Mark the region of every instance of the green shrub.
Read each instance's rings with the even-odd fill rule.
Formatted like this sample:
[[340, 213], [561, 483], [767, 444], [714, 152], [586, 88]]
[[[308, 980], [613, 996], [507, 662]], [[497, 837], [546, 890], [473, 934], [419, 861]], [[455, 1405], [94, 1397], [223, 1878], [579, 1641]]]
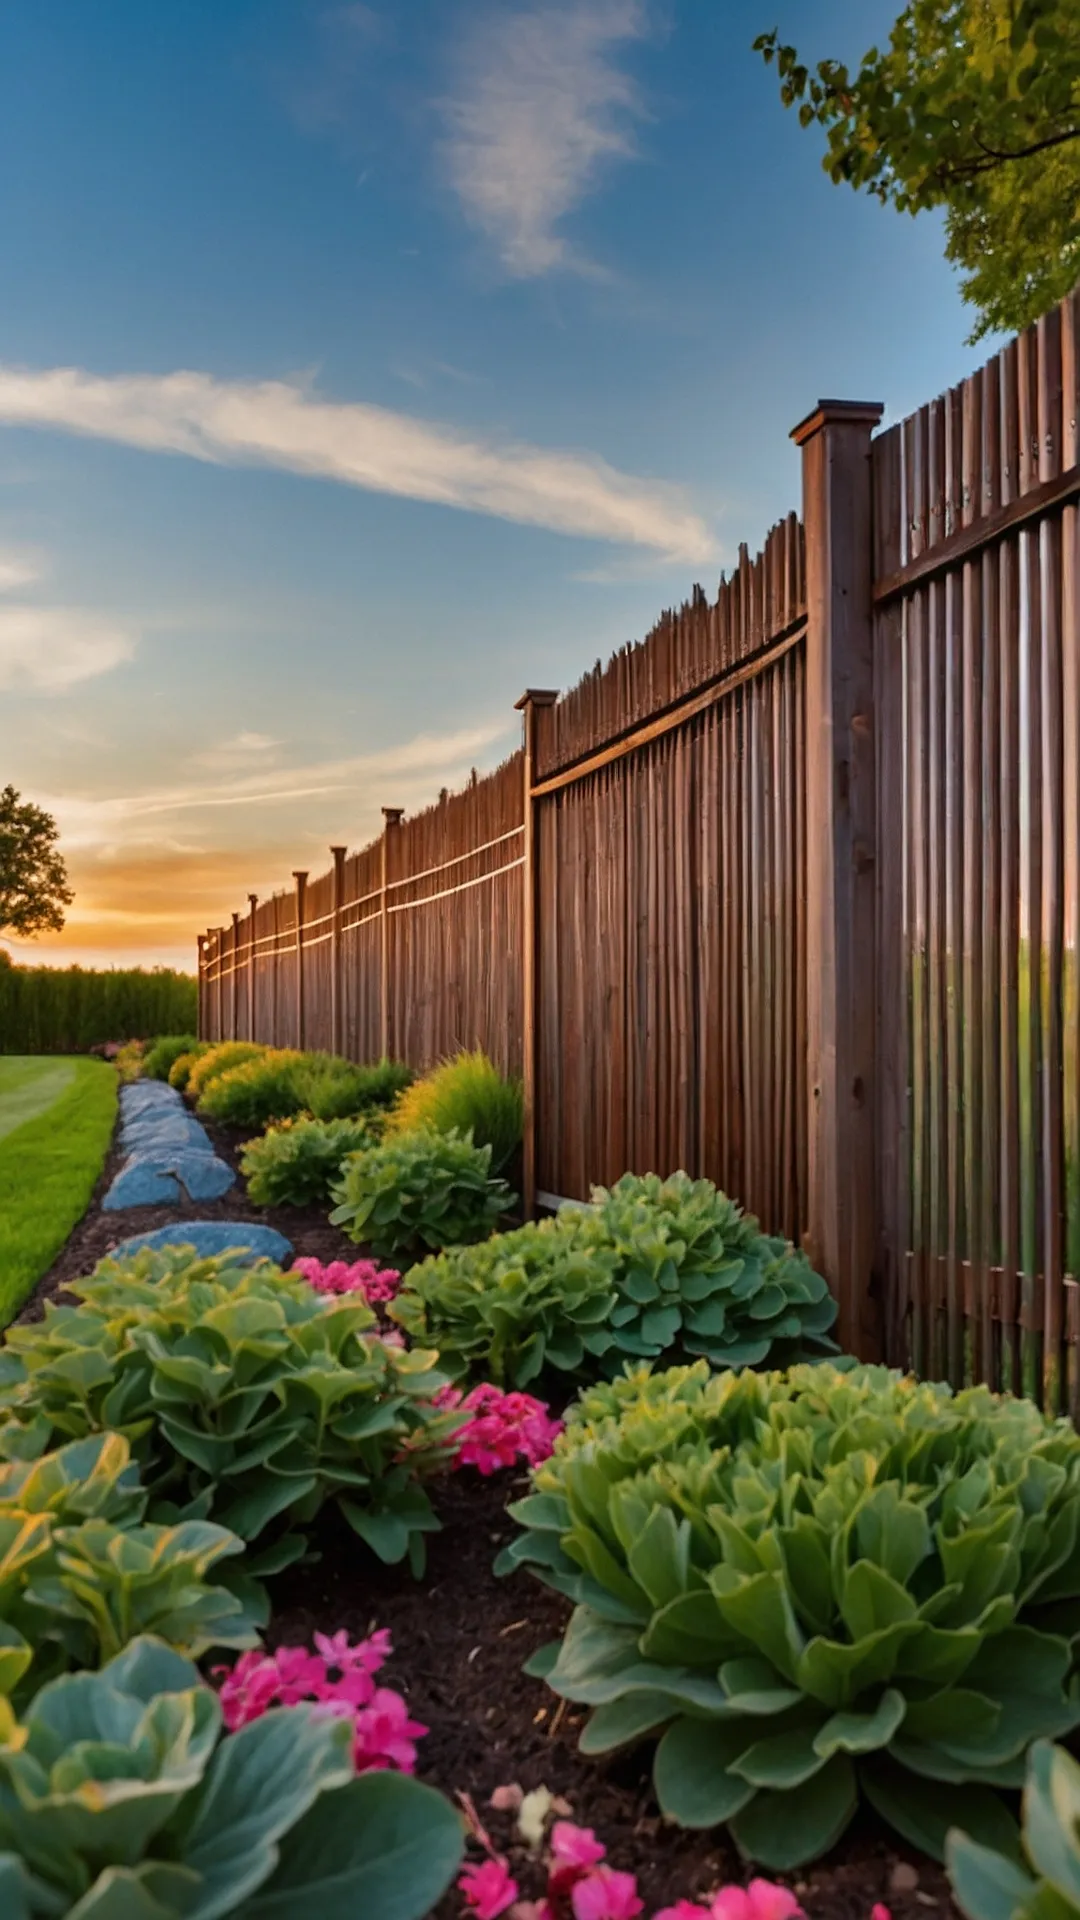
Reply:
[[183, 1055], [197, 1051], [201, 1044], [192, 1033], [159, 1036], [149, 1043], [142, 1057], [141, 1073], [143, 1078], [168, 1081], [174, 1062]]
[[171, 1087], [182, 1092], [187, 1090], [190, 1073], [195, 1063], [209, 1048], [208, 1043], [197, 1043], [196, 1046], [177, 1056], [168, 1072], [168, 1082]]
[[1080, 1914], [1080, 1767], [1071, 1755], [1047, 1741], [1039, 1741], [1030, 1750], [1023, 1802], [1023, 1851], [1031, 1873], [1018, 1860], [977, 1843], [957, 1828], [948, 1833], [946, 1856], [954, 1900], [968, 1920], [1075, 1920]]
[[617, 1354], [650, 1359], [670, 1351], [673, 1359], [704, 1356], [714, 1368], [786, 1364], [813, 1355], [808, 1349], [838, 1352], [828, 1333], [838, 1312], [825, 1282], [788, 1242], [762, 1234], [757, 1222], [707, 1180], [692, 1180], [681, 1171], [669, 1177], [624, 1175], [611, 1189], [595, 1188], [592, 1208], [563, 1209], [561, 1219], [588, 1244], [611, 1250], [617, 1258], [616, 1284], [620, 1298], [610, 1318]]
[[254, 1042], [230, 1041], [210, 1045], [190, 1069], [187, 1092], [197, 1101], [215, 1077], [266, 1053], [268, 1049]]
[[653, 1778], [663, 1814], [686, 1827], [729, 1823], [743, 1853], [773, 1869], [794, 1867], [828, 1850], [845, 1830], [861, 1794], [911, 1843], [941, 1858], [947, 1826], [959, 1823], [980, 1842], [1009, 1845], [1013, 1825], [998, 1792], [1022, 1784], [1029, 1745], [1080, 1725], [1080, 1701], [1068, 1684], [1080, 1617], [1080, 1435], [1025, 1401], [922, 1383], [873, 1367], [796, 1366], [786, 1373], [711, 1373], [704, 1361], [651, 1376], [647, 1369], [583, 1394], [551, 1459], [533, 1471], [534, 1493], [511, 1510], [527, 1530], [500, 1559], [500, 1571], [524, 1563], [578, 1603], [561, 1647], [532, 1664], [561, 1696], [594, 1707], [581, 1747], [596, 1755], [659, 1733]]
[[480, 1049], [449, 1059], [400, 1094], [391, 1115], [391, 1131], [412, 1132], [425, 1128], [471, 1135], [476, 1145], [491, 1147], [491, 1166], [496, 1173], [502, 1173], [521, 1144], [524, 1113], [521, 1081], [504, 1077]]
[[259, 1055], [234, 1065], [215, 1075], [203, 1087], [197, 1102], [199, 1113], [215, 1120], [223, 1126], [248, 1129], [264, 1127], [272, 1122], [290, 1118], [302, 1110], [304, 1101], [298, 1085], [297, 1069], [304, 1056], [291, 1050], [265, 1050]]
[[300, 1207], [328, 1202], [335, 1182], [348, 1155], [374, 1143], [370, 1124], [363, 1120], [325, 1121], [304, 1117], [271, 1129], [245, 1144], [239, 1166], [247, 1181], [249, 1199], [257, 1206], [287, 1205]]
[[[430, 1394], [445, 1383], [431, 1352], [388, 1348], [372, 1332], [375, 1316], [357, 1296], [324, 1296], [265, 1262], [249, 1268], [172, 1247], [100, 1264], [93, 1277], [70, 1284], [80, 1306], [48, 1306], [42, 1323], [10, 1329], [0, 1377], [0, 1418], [29, 1431], [35, 1443], [112, 1428], [128, 1437], [156, 1504], [151, 1517], [212, 1517], [261, 1551], [244, 1559], [245, 1571], [259, 1578], [302, 1556], [308, 1528], [327, 1499], [335, 1499], [351, 1526], [381, 1559], [423, 1569], [425, 1533], [437, 1527], [422, 1479], [446, 1465], [459, 1416], [434, 1410]], [[0, 1448], [14, 1448], [6, 1427], [0, 1428]]]
[[413, 1267], [389, 1312], [411, 1337], [437, 1346], [442, 1364], [457, 1375], [467, 1373], [507, 1388], [523, 1389], [548, 1367], [573, 1374], [591, 1357], [594, 1364], [613, 1344], [608, 1322], [616, 1300], [612, 1277], [616, 1257], [609, 1251], [573, 1241], [558, 1221], [548, 1220], [494, 1236], [474, 1246], [454, 1248]]
[[298, 1088], [302, 1096], [302, 1107], [316, 1117], [325, 1120], [348, 1118], [388, 1109], [398, 1095], [412, 1080], [412, 1070], [400, 1063], [387, 1061], [360, 1066], [332, 1055], [307, 1055], [298, 1075]]
[[351, 1722], [299, 1706], [278, 1708], [223, 1737], [221, 1705], [193, 1665], [150, 1636], [137, 1639], [101, 1672], [60, 1678], [37, 1695], [20, 1727], [8, 1717], [0, 1732], [0, 1893], [5, 1920], [67, 1915], [104, 1920], [270, 1920], [305, 1920], [314, 1913], [332, 1920], [363, 1912], [366, 1920], [419, 1920], [436, 1904], [457, 1870], [464, 1840], [458, 1815], [437, 1792], [397, 1773], [353, 1774]]
[[[5, 1460], [0, 1466], [0, 1695], [26, 1696], [60, 1670], [100, 1665], [139, 1633], [151, 1631], [195, 1657], [214, 1647], [249, 1647], [257, 1643], [252, 1621], [234, 1594], [206, 1580], [217, 1560], [240, 1553], [242, 1542], [222, 1527], [198, 1519], [168, 1527], [142, 1524], [148, 1498], [131, 1463], [128, 1440], [109, 1431], [67, 1444], [38, 1458]], [[36, 1436], [20, 1431], [11, 1436], [32, 1451]]]
[[379, 1258], [405, 1257], [484, 1239], [515, 1200], [503, 1181], [490, 1177], [490, 1148], [476, 1148], [468, 1138], [425, 1132], [394, 1136], [349, 1158], [332, 1192], [339, 1203], [329, 1218], [358, 1243], [367, 1244]]

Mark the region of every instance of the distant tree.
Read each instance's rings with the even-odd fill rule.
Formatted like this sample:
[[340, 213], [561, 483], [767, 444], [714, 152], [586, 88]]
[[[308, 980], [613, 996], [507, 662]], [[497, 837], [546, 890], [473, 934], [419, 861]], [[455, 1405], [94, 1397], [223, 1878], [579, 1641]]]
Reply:
[[0, 931], [24, 937], [49, 930], [58, 931], [64, 926], [64, 908], [73, 901], [64, 860], [56, 848], [58, 829], [50, 813], [24, 800], [10, 783], [0, 793]]
[[783, 103], [798, 106], [801, 125], [819, 124], [829, 135], [823, 165], [834, 180], [868, 191], [902, 211], [945, 208], [947, 256], [962, 270], [962, 295], [979, 311], [972, 341], [994, 329], [1019, 330], [1068, 293], [1080, 277], [1080, 0], [909, 0], [892, 29], [888, 51], [870, 50], [853, 76], [842, 63], [826, 59], [812, 72], [773, 30], [753, 43], [779, 70]]

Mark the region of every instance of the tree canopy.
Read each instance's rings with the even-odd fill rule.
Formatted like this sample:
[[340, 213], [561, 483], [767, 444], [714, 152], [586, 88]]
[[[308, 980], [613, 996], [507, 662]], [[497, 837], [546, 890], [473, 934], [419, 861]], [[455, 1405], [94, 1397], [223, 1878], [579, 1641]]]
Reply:
[[979, 311], [972, 340], [994, 329], [1019, 330], [1067, 294], [1080, 278], [1080, 0], [909, 0], [892, 29], [887, 50], [870, 49], [854, 74], [838, 60], [823, 60], [812, 71], [775, 31], [761, 35], [754, 46], [779, 68], [783, 104], [797, 107], [803, 126], [819, 125], [828, 135], [823, 165], [833, 179], [870, 192], [902, 212], [945, 208], [947, 256], [961, 269], [963, 295]]
[[69, 886], [65, 862], [57, 850], [58, 830], [54, 819], [47, 811], [25, 800], [10, 783], [0, 793], [0, 931], [26, 937], [48, 930], [59, 931], [64, 925], [64, 909], [75, 898]]

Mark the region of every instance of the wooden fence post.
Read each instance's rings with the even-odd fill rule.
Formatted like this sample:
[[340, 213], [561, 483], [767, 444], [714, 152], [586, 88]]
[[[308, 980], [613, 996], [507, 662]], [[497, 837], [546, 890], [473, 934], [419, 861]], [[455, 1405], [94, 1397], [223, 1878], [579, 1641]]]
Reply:
[[823, 401], [791, 434], [802, 452], [808, 622], [806, 652], [807, 987], [808, 1003], [809, 1176], [807, 1250], [831, 1284], [840, 1306], [837, 1336], [842, 1348], [870, 1361], [880, 1353], [880, 1316], [873, 1292], [876, 1247], [875, 1084], [876, 1023], [875, 888], [876, 820], [873, 679], [871, 432], [884, 411], [878, 404]]
[[536, 837], [536, 803], [533, 798], [540, 713], [553, 707], [558, 695], [554, 690], [528, 689], [514, 705], [522, 714], [523, 736], [522, 998], [522, 1074], [523, 1098], [522, 1197], [524, 1219], [536, 1216], [536, 1105], [538, 948], [539, 920], [538, 869]]
[[255, 893], [248, 893], [250, 932], [249, 933], [247, 971], [248, 975], [248, 1039], [253, 1043], [256, 1039], [256, 910], [259, 899]]
[[344, 879], [344, 865], [347, 849], [343, 846], [332, 846], [330, 850], [334, 863], [333, 876], [331, 959], [331, 1051], [340, 1056], [343, 1051], [342, 1013], [343, 1003], [342, 958], [342, 914]]
[[388, 887], [391, 863], [390, 852], [391, 837], [400, 825], [404, 810], [396, 807], [382, 807], [384, 828], [381, 851], [380, 908], [380, 974], [381, 1058], [389, 1059], [394, 1038], [390, 1013], [390, 949], [388, 903]]
[[197, 1016], [196, 1027], [197, 1037], [201, 1040], [206, 1039], [206, 983], [205, 974], [206, 968], [205, 949], [207, 936], [201, 933], [197, 938]]
[[304, 948], [303, 943], [304, 913], [308, 872], [294, 870], [293, 874], [296, 890], [296, 927], [295, 940], [296, 962], [296, 1045], [299, 1050], [304, 1051], [305, 1038]]
[[280, 918], [279, 895], [275, 892], [272, 897], [273, 920], [271, 956], [271, 1006], [269, 1044], [275, 1047], [279, 1045], [278, 1032], [279, 1004], [279, 975], [280, 969], [279, 948]]
[[233, 910], [232, 917], [231, 985], [230, 996], [230, 1039], [235, 1041], [239, 1037], [238, 1014], [239, 968], [238, 964], [239, 942], [239, 913]]
[[214, 929], [216, 951], [215, 1040], [220, 1043], [225, 1037], [224, 1028], [223, 969], [225, 930], [222, 925]]

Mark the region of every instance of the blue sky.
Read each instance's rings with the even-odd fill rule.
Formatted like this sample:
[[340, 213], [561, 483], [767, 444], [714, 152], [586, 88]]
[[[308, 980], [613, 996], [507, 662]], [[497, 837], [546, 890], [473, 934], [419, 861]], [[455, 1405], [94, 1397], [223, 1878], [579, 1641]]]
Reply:
[[310, 0], [8, 0], [0, 22], [0, 776], [57, 811], [78, 896], [64, 937], [15, 946], [18, 959], [191, 961], [196, 933], [302, 866], [321, 871], [328, 842], [371, 838], [383, 803], [417, 807], [515, 744], [513, 702], [526, 684], [563, 686], [719, 570], [798, 501], [798, 459], [787, 434], [820, 395], [879, 400], [898, 418], [979, 363], [935, 218], [905, 219], [828, 182], [817, 134], [801, 132], [750, 42], [775, 22], [807, 55], [856, 57], [887, 31], [897, 0], [388, 0], [329, 6]]

